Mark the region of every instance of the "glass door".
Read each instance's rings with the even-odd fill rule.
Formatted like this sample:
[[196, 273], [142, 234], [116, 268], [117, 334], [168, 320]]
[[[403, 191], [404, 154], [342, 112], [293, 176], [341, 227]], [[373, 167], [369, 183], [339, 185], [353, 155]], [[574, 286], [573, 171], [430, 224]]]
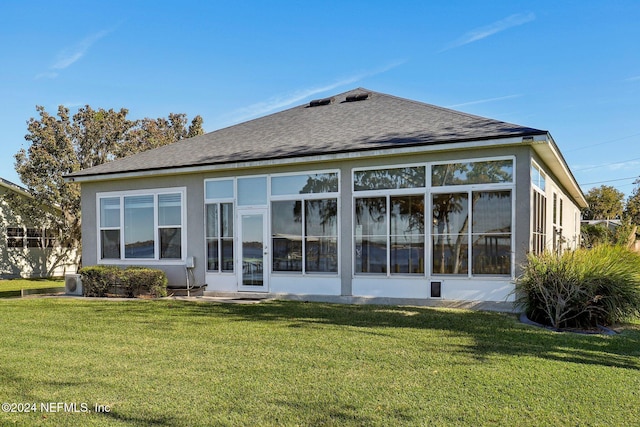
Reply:
[[244, 210], [238, 210], [240, 245], [238, 276], [238, 290], [243, 291], [264, 292], [268, 292], [268, 277], [267, 273], [268, 265], [268, 245], [269, 239], [264, 235], [268, 229], [267, 224], [267, 213], [266, 209], [248, 209]]

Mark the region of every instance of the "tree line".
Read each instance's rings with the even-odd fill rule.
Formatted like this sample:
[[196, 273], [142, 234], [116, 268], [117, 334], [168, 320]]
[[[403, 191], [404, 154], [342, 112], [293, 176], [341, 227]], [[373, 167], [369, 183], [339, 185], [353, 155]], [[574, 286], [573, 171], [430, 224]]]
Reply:
[[18, 176], [34, 198], [29, 199], [9, 191], [3, 198], [16, 215], [31, 227], [43, 229], [54, 230], [62, 251], [68, 254], [80, 252], [81, 221], [79, 185], [64, 181], [65, 175], [144, 151], [156, 148], [188, 138], [203, 134], [202, 117], [198, 115], [190, 121], [185, 113], [170, 113], [167, 117], [135, 119], [128, 118], [129, 111], [124, 108], [118, 110], [97, 108], [86, 105], [72, 115], [67, 107], [59, 106], [56, 115], [49, 114], [43, 106], [36, 106], [37, 116], [28, 119], [25, 139], [29, 144], [27, 148], [21, 148], [15, 155], [15, 165]]

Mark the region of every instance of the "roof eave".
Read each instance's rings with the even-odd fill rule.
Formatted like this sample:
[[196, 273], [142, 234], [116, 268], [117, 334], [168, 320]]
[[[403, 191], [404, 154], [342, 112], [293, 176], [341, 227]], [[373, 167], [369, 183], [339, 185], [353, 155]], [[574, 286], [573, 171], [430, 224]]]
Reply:
[[67, 182], [82, 183], [162, 176], [187, 174], [207, 172], [252, 169], [306, 163], [314, 163], [366, 158], [372, 158], [380, 156], [397, 156], [418, 153], [473, 149], [522, 144], [526, 140], [538, 142], [547, 140], [547, 131], [542, 131], [525, 134], [487, 139], [469, 139], [444, 143], [435, 142], [426, 144], [406, 145], [399, 147], [381, 147], [372, 149], [347, 151], [324, 154], [316, 154], [266, 159], [181, 166], [166, 168], [153, 168], [116, 172], [85, 175], [65, 176]]
[[580, 187], [551, 135], [547, 133], [547, 137], [545, 140], [530, 142], [533, 149], [555, 175], [559, 182], [568, 192], [575, 202], [580, 208], [584, 208], [588, 207], [588, 203]]

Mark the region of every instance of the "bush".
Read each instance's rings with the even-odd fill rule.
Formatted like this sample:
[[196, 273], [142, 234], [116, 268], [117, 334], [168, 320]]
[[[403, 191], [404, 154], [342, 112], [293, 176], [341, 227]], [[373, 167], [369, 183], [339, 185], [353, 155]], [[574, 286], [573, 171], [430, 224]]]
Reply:
[[114, 266], [92, 266], [82, 268], [79, 273], [82, 275], [83, 287], [83, 293], [85, 296], [98, 297], [103, 297], [111, 294], [130, 298], [142, 295], [149, 295], [153, 297], [157, 297], [166, 296], [167, 280], [165, 273], [161, 270], [142, 267], [128, 267], [124, 269]]
[[564, 253], [560, 255], [549, 253], [537, 256], [530, 254], [523, 274], [516, 283], [517, 302], [523, 306], [528, 317], [532, 320], [558, 328], [588, 328], [600, 325], [609, 325], [633, 317], [640, 316], [640, 256], [621, 246], [600, 245], [592, 249], [581, 249]]
[[167, 295], [167, 281], [166, 274], [161, 270], [142, 267], [128, 267], [122, 274], [122, 284], [129, 297], [132, 297], [144, 294], [148, 294], [153, 297], [162, 297]]
[[90, 266], [88, 267], [83, 267], [79, 272], [81, 275], [82, 281], [83, 295], [90, 297], [102, 297], [107, 296], [112, 287], [119, 286], [122, 269], [114, 266]]

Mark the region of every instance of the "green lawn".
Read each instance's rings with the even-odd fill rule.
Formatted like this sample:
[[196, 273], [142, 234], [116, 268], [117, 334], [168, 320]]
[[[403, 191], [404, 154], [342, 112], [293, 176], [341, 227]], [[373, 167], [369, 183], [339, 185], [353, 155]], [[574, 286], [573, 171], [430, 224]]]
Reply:
[[[167, 300], [99, 301], [57, 298], [0, 299], [0, 395], [3, 403], [36, 403], [36, 413], [0, 413], [0, 425], [192, 426], [285, 425], [342, 426], [442, 425], [603, 426], [640, 424], [640, 323], [628, 327], [621, 335], [609, 336], [556, 333], [520, 324], [514, 316], [492, 313], [394, 306], [356, 306], [291, 302], [270, 302], [250, 305], [196, 303]], [[66, 412], [60, 405], [61, 412], [42, 413], [41, 403], [75, 404], [78, 411], [85, 405], [91, 412]], [[96, 403], [109, 408], [109, 412], [95, 413]]]
[[57, 287], [65, 287], [64, 279], [13, 279], [9, 280], [0, 280], [0, 292], [11, 291], [18, 291], [22, 289], [39, 289]]

